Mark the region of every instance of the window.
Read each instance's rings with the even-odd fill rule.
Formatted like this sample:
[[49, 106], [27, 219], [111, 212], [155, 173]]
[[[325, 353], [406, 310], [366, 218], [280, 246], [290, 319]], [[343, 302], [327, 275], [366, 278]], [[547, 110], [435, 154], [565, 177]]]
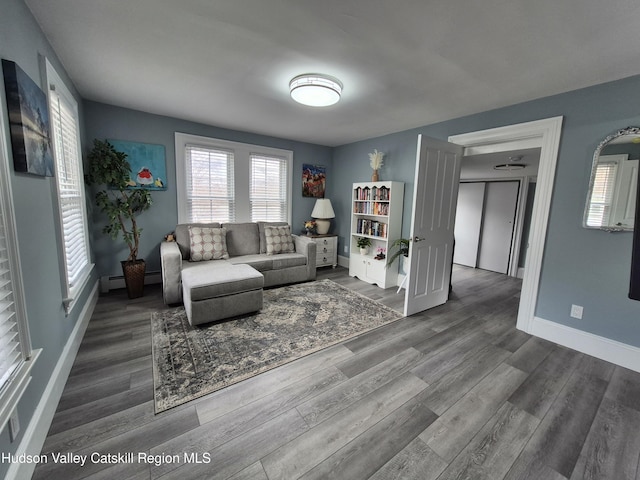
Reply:
[[[25, 302], [23, 298], [20, 265], [15, 236], [15, 225], [13, 219], [12, 197], [7, 162], [8, 155], [4, 141], [4, 134], [0, 134], [0, 425], [4, 426], [8, 420], [29, 382], [31, 369], [40, 351], [32, 352], [25, 310]], [[0, 132], [5, 132], [3, 121], [0, 117]]]
[[251, 154], [250, 204], [252, 221], [286, 221], [288, 204], [287, 192], [288, 168], [286, 159], [261, 155]]
[[185, 171], [187, 186], [187, 210], [189, 214], [188, 222], [208, 222], [212, 219], [221, 222], [231, 222], [235, 218], [234, 177], [234, 159], [233, 152], [187, 144], [185, 151], [186, 165]]
[[63, 301], [68, 314], [76, 298], [88, 279], [91, 268], [89, 253], [88, 232], [82, 165], [81, 160], [77, 103], [48, 62], [47, 63], [47, 76], [50, 87], [49, 98], [52, 137], [53, 137], [58, 204], [63, 250], [66, 297]]
[[291, 222], [291, 175], [292, 151], [283, 150], [179, 133], [176, 133], [176, 175], [178, 199], [178, 223], [197, 222], [221, 222], [278, 221]]
[[614, 192], [616, 182], [617, 162], [601, 162], [597, 166], [587, 220], [587, 226], [605, 226], [609, 225], [609, 219], [611, 214]]

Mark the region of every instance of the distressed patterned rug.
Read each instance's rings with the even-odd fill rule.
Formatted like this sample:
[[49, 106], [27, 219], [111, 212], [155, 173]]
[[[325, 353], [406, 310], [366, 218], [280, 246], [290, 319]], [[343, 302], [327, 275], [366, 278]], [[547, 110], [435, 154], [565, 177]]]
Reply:
[[156, 414], [345, 340], [402, 318], [401, 314], [373, 300], [347, 289], [328, 279], [265, 290], [263, 310], [258, 313], [234, 318], [217, 323], [194, 327], [189, 324], [183, 306], [152, 313], [153, 370]]

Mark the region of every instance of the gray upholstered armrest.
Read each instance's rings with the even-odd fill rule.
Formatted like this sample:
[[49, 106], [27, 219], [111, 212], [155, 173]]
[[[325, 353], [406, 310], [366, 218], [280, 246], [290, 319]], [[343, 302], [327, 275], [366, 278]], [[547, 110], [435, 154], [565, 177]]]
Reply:
[[304, 254], [307, 258], [307, 266], [312, 277], [310, 278], [315, 278], [316, 262], [316, 258], [317, 244], [311, 239], [307, 237], [298, 235], [292, 235], [295, 247], [296, 252]]
[[162, 271], [163, 295], [165, 304], [181, 303], [182, 299], [181, 277], [182, 261], [182, 256], [177, 242], [169, 242], [163, 241], [160, 246], [161, 265]]

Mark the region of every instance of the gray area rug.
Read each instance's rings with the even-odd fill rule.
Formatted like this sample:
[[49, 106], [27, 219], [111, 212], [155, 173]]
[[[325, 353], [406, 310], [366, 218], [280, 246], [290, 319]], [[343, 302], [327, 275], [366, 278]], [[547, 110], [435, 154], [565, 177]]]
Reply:
[[156, 413], [169, 409], [350, 338], [402, 318], [401, 314], [375, 301], [347, 289], [328, 279], [264, 290], [264, 306], [261, 312], [195, 328], [189, 324], [183, 306], [152, 313], [153, 370]]

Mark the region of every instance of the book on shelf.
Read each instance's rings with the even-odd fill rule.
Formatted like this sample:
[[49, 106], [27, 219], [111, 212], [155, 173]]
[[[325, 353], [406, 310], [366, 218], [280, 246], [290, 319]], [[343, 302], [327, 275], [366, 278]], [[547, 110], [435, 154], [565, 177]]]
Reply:
[[365, 187], [358, 187], [354, 189], [354, 199], [362, 201], [389, 201], [391, 194], [391, 189], [385, 186], [378, 187], [374, 186], [371, 188], [367, 186]]
[[385, 238], [387, 237], [387, 228], [388, 228], [386, 223], [367, 219], [358, 219], [357, 223], [356, 232], [358, 234], [371, 236]]
[[389, 203], [383, 203], [375, 202], [373, 205], [373, 214], [387, 216], [389, 213]]
[[385, 202], [384, 203], [376, 202], [369, 202], [355, 201], [353, 209], [355, 214], [361, 214], [370, 215], [389, 216], [389, 203]]

